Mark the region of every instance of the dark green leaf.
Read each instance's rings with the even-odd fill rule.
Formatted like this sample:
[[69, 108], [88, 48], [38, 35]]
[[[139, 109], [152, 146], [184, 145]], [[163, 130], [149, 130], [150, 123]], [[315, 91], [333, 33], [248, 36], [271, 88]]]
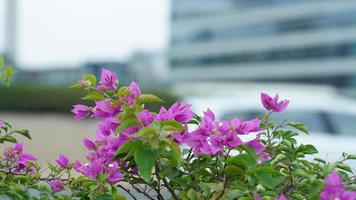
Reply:
[[172, 120], [168, 120], [164, 121], [161, 121], [160, 123], [162, 127], [163, 130], [176, 130], [180, 132], [184, 131], [184, 128], [182, 124], [176, 121]]
[[26, 129], [22, 129], [24, 130], [17, 130], [16, 132], [22, 135], [31, 140], [32, 139], [30, 135], [28, 130]]
[[88, 80], [92, 86], [95, 86], [96, 84], [96, 77], [94, 75], [90, 74], [84, 74], [83, 76], [83, 80]]
[[140, 175], [141, 175], [146, 182], [150, 182], [151, 178], [151, 173], [156, 160], [158, 158], [159, 154], [159, 150], [157, 149], [139, 148], [141, 149], [137, 149], [134, 154], [134, 158], [139, 170]]
[[142, 141], [138, 140], [134, 140], [136, 141], [129, 141], [127, 142], [119, 148], [119, 149], [116, 153], [114, 157], [114, 159], [117, 159], [120, 155], [129, 151], [136, 150], [136, 149], [141, 147], [142, 145]]
[[0, 138], [1, 141], [6, 141], [12, 143], [17, 143], [17, 141], [15, 137], [8, 135], [3, 136], [5, 137]]
[[97, 91], [93, 91], [91, 92], [90, 92], [84, 97], [81, 99], [92, 100], [104, 100], [104, 95], [100, 93]]
[[289, 122], [288, 125], [293, 127], [303, 132], [308, 134], [308, 130], [303, 123], [295, 122]]
[[154, 95], [150, 94], [143, 94], [141, 95], [137, 98], [136, 102], [140, 104], [153, 103], [160, 103], [165, 102], [158, 97]]

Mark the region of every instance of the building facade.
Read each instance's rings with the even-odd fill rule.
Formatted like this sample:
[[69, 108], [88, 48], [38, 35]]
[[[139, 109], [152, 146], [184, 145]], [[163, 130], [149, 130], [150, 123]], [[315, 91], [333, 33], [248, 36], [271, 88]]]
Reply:
[[356, 86], [356, 1], [344, 0], [254, 0], [173, 0], [172, 3], [170, 56], [169, 60], [171, 71], [171, 80], [176, 81], [214, 80], [251, 81], [284, 81], [330, 83], [337, 86]]

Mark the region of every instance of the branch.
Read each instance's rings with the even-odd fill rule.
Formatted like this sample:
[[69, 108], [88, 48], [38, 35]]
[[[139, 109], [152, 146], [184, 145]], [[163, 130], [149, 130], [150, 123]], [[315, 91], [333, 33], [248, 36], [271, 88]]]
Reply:
[[137, 198], [132, 194], [130, 190], [119, 184], [120, 185], [116, 185], [127, 193], [135, 200], [137, 200]]
[[164, 185], [168, 190], [171, 194], [173, 198], [173, 199], [178, 200], [179, 200], [178, 196], [176, 195], [173, 189], [174, 188], [171, 188], [168, 182], [164, 176], [163, 179], [162, 179], [164, 183]]
[[156, 200], [150, 196], [146, 193], [142, 191], [134, 185], [132, 183], [131, 185], [138, 193], [142, 194], [146, 197], [151, 200]]

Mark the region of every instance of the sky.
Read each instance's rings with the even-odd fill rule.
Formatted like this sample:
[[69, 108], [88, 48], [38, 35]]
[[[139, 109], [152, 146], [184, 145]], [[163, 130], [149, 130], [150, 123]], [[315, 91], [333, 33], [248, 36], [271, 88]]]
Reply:
[[[123, 60], [129, 57], [134, 51], [161, 51], [165, 49], [168, 43], [169, 12], [169, 0], [18, 0], [18, 34], [17, 61], [19, 65], [25, 68], [46, 68], [56, 66], [72, 66], [79, 65], [87, 61], [100, 60]], [[0, 51], [4, 50], [4, 30], [5, 25], [4, 21], [6, 0], [0, 0]]]

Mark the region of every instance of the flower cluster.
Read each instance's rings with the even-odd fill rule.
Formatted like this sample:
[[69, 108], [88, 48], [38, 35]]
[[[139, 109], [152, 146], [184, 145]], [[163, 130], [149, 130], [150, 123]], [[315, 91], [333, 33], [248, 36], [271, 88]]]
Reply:
[[6, 148], [3, 154], [4, 159], [6, 159], [8, 167], [9, 167], [11, 172], [12, 171], [18, 173], [34, 172], [35, 169], [29, 165], [32, 162], [36, 161], [38, 159], [32, 155], [32, 154], [24, 152], [23, 149], [23, 143], [18, 143], [13, 146]]

